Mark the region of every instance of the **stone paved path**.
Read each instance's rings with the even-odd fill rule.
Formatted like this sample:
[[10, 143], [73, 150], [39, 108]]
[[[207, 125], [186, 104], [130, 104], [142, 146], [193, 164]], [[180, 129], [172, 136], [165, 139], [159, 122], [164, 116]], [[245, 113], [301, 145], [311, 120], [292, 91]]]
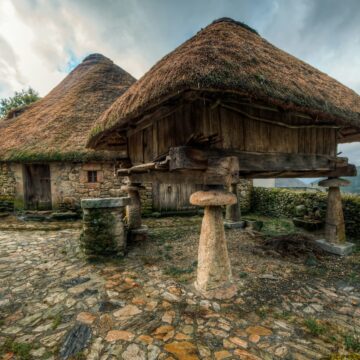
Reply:
[[[241, 241], [245, 236], [237, 230], [227, 231], [234, 276], [241, 290], [238, 297], [229, 302], [208, 301], [195, 295], [191, 285], [195, 275], [198, 226], [155, 229], [147, 244], [136, 244], [131, 247], [126, 259], [88, 264], [82, 257], [76, 244], [80, 231], [75, 229], [57, 231], [1, 231], [0, 236], [0, 355], [5, 359], [123, 359], [127, 360], [158, 359], [300, 359], [322, 359], [339, 352], [344, 354], [360, 352], [360, 341], [357, 336], [360, 332], [360, 285], [350, 281], [349, 274], [342, 274], [345, 281], [330, 281], [318, 273], [322, 268], [307, 268], [302, 264], [280, 259], [269, 259], [253, 252], [254, 241]], [[351, 267], [355, 272], [352, 279], [358, 279], [359, 257], [351, 257]], [[313, 281], [307, 281], [304, 276], [310, 272]], [[329, 258], [326, 263], [339, 261]]]

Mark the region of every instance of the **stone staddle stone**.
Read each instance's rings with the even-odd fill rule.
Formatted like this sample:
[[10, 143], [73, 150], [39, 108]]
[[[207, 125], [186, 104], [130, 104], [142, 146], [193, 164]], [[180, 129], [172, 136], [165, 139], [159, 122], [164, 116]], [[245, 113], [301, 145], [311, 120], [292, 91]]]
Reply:
[[190, 203], [194, 205], [201, 206], [220, 206], [236, 204], [237, 203], [237, 199], [236, 195], [227, 191], [221, 190], [211, 190], [207, 191], [200, 191], [196, 192], [190, 196]]
[[233, 297], [237, 291], [236, 287], [232, 282], [232, 278], [230, 261], [228, 255], [223, 222], [222, 210], [221, 206], [236, 203], [237, 199], [234, 194], [221, 190], [211, 190], [209, 191], [200, 191], [191, 195], [190, 202], [195, 205], [205, 206], [204, 216], [202, 223], [199, 246], [198, 257], [197, 279], [194, 285], [197, 290], [206, 298], [224, 299]]
[[138, 185], [131, 184], [127, 185], [123, 185], [120, 190], [126, 191], [131, 199], [131, 203], [126, 208], [126, 216], [129, 230], [141, 228], [142, 224], [141, 215], [141, 201], [139, 192], [143, 187]]
[[324, 187], [333, 187], [348, 186], [350, 185], [350, 181], [340, 178], [328, 178], [330, 179], [326, 179], [319, 182], [318, 185]]

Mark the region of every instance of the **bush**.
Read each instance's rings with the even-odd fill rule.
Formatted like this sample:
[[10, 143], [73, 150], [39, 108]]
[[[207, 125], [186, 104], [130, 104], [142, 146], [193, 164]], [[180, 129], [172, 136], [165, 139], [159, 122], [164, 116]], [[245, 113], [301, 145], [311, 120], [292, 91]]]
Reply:
[[[295, 209], [297, 205], [304, 205], [307, 209], [319, 208], [323, 220], [325, 220], [326, 211], [327, 195], [326, 193], [318, 192], [308, 192], [283, 189], [261, 188], [253, 188], [251, 199], [251, 211], [263, 215], [273, 217], [285, 217], [292, 218], [296, 216]], [[343, 194], [342, 197], [345, 223], [347, 234], [350, 238], [360, 241], [360, 195]]]

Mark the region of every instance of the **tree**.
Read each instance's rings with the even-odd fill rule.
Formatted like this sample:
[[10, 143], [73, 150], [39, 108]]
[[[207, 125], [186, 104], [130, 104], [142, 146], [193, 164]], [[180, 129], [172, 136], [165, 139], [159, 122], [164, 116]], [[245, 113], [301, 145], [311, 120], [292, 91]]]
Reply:
[[37, 92], [29, 86], [28, 90], [24, 89], [19, 92], [15, 92], [13, 96], [8, 98], [0, 99], [0, 119], [6, 117], [11, 110], [24, 107], [40, 99], [38, 92]]

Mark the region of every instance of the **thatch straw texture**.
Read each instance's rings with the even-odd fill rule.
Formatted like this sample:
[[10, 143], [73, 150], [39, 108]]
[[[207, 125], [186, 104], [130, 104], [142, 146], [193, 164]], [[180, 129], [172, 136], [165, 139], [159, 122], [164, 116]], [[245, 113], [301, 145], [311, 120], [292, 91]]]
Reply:
[[85, 148], [86, 142], [94, 122], [113, 102], [117, 98], [124, 93], [135, 80], [131, 75], [116, 65], [109, 59], [99, 54], [92, 54], [87, 57], [57, 86], [46, 96], [31, 105], [19, 115], [0, 121], [0, 161], [80, 161], [110, 159], [115, 155], [108, 152], [90, 150]]
[[326, 120], [351, 126], [360, 127], [360, 99], [359, 95], [332, 78], [300, 60], [277, 48], [243, 24], [227, 18], [215, 21], [159, 61], [100, 117], [94, 128], [88, 146], [95, 146], [101, 137], [116, 128], [121, 128], [138, 117], [181, 93], [190, 89], [203, 92], [212, 91], [240, 93], [254, 99], [311, 115], [317, 121]]

